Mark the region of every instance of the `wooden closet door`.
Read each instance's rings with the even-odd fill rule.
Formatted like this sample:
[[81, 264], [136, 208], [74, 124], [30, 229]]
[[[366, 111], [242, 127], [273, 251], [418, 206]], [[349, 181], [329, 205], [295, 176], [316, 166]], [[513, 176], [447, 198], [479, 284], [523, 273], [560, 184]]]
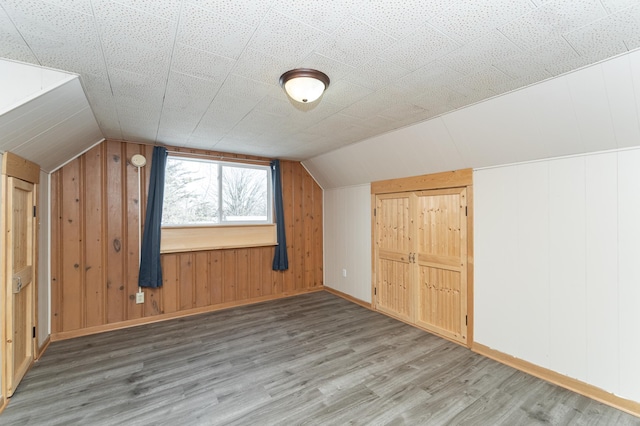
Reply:
[[12, 177], [7, 177], [6, 216], [6, 227], [7, 234], [5, 259], [6, 263], [6, 334], [7, 338], [5, 355], [8, 375], [6, 379], [7, 389], [7, 396], [12, 396], [21, 380], [34, 361], [35, 339], [34, 319], [35, 305], [35, 283], [36, 231], [37, 227], [34, 208], [35, 194], [34, 184]]
[[412, 276], [409, 254], [412, 250], [412, 242], [411, 235], [413, 223], [410, 212], [411, 194], [391, 194], [376, 196], [375, 236], [376, 264], [376, 291], [374, 296], [376, 309], [406, 321], [413, 321], [414, 314], [413, 305], [413, 294], [411, 282]]
[[466, 343], [467, 335], [466, 313], [467, 309], [467, 269], [466, 188], [461, 188], [417, 192], [416, 206], [417, 210], [416, 261], [417, 272], [416, 301], [416, 324], [457, 341]]

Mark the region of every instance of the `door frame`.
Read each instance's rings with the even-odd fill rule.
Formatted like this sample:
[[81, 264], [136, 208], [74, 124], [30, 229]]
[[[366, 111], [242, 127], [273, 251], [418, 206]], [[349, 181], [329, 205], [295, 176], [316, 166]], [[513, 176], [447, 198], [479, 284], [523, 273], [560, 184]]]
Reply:
[[[33, 184], [33, 205], [36, 209], [36, 215], [33, 219], [34, 223], [33, 230], [33, 271], [32, 290], [33, 294], [31, 307], [32, 311], [33, 325], [37, 331], [38, 321], [38, 237], [39, 211], [36, 206], [39, 198], [39, 189], [40, 167], [36, 164], [9, 152], [5, 152], [2, 156], [1, 192], [2, 204], [0, 215], [0, 272], [2, 279], [0, 283], [0, 301], [2, 305], [2, 327], [0, 327], [0, 335], [1, 373], [0, 388], [2, 392], [0, 399], [0, 411], [7, 403], [9, 369], [7, 351], [7, 323], [13, 319], [8, 317], [7, 306], [9, 302], [7, 298], [8, 290], [12, 283], [5, 279], [8, 267], [6, 254], [8, 242], [6, 236], [8, 227], [7, 216], [8, 178], [12, 177]], [[34, 360], [38, 357], [37, 332], [31, 341]]]
[[[372, 182], [371, 187], [372, 250], [371, 254], [372, 258], [371, 264], [372, 270], [371, 295], [372, 299], [371, 308], [376, 310], [376, 260], [377, 256], [376, 245], [376, 211], [377, 195], [428, 190], [460, 188], [466, 188], [467, 206], [467, 320], [467, 339], [466, 346], [471, 349], [474, 339], [474, 306], [473, 302], [474, 294], [474, 265], [473, 198], [473, 170], [469, 168], [452, 171], [417, 176]], [[456, 343], [460, 344], [460, 342], [452, 340]], [[446, 336], [441, 336], [449, 340]]]

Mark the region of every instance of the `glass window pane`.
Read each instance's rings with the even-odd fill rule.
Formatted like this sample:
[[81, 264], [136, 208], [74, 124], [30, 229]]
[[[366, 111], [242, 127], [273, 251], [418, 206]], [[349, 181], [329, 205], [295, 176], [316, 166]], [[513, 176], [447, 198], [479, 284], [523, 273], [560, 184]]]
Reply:
[[264, 222], [268, 220], [268, 186], [269, 180], [268, 169], [262, 168], [239, 167], [224, 165], [222, 168], [222, 199], [223, 221], [228, 222]]
[[220, 222], [218, 211], [218, 164], [214, 162], [172, 158], [168, 157], [165, 175], [165, 188], [163, 208], [163, 225], [215, 224]]
[[165, 179], [165, 192], [163, 212], [163, 226], [212, 225], [230, 223], [271, 223], [271, 182], [270, 167], [250, 164], [230, 163], [209, 160], [174, 157], [170, 156], [167, 160]]

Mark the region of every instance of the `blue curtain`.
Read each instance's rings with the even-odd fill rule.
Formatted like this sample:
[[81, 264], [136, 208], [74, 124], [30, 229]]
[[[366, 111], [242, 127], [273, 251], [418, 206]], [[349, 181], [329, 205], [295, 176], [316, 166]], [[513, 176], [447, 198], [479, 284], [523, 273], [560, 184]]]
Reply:
[[165, 171], [167, 156], [167, 150], [162, 147], [155, 147], [153, 153], [147, 203], [146, 217], [141, 247], [141, 255], [139, 275], [139, 286], [155, 288], [161, 287], [163, 283], [160, 257], [161, 227], [164, 189]]
[[272, 185], [274, 196], [274, 206], [277, 229], [277, 238], [278, 244], [276, 247], [272, 267], [273, 270], [279, 271], [288, 270], [288, 256], [287, 252], [285, 228], [283, 206], [282, 189], [280, 169], [280, 165], [279, 160], [274, 160], [271, 162], [272, 176]]

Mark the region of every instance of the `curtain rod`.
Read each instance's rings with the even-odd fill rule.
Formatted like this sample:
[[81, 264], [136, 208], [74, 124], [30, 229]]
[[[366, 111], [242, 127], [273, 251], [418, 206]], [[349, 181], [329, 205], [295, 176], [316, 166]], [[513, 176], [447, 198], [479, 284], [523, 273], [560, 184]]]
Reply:
[[252, 159], [246, 158], [241, 158], [225, 156], [221, 154], [217, 155], [213, 154], [193, 153], [192, 152], [176, 151], [168, 150], [168, 154], [172, 155], [188, 157], [202, 157], [210, 159], [227, 160], [233, 160], [237, 162], [242, 162], [263, 163], [270, 164], [271, 160]]

